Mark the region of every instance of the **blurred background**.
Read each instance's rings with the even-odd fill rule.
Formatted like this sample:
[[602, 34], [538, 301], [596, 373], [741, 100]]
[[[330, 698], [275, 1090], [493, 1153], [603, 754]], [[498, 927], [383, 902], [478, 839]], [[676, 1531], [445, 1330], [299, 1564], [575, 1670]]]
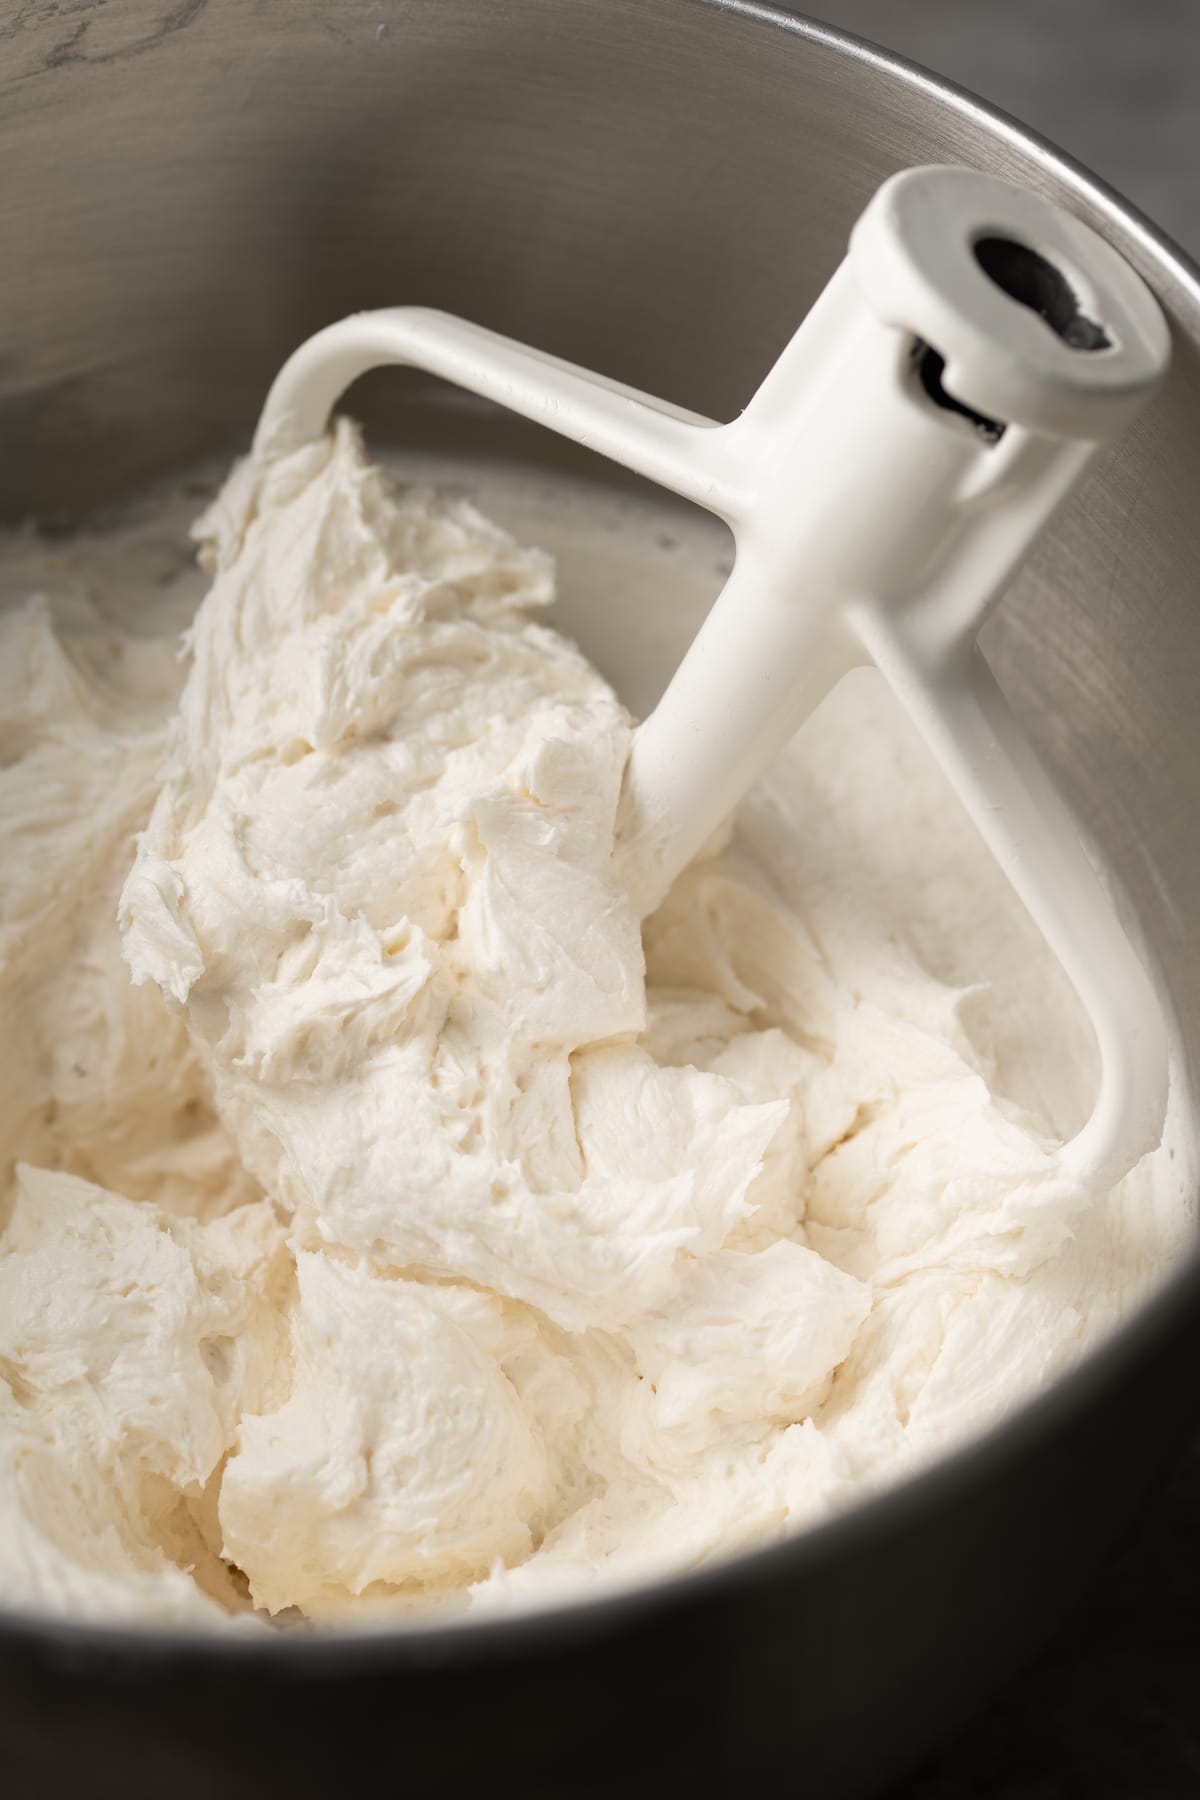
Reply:
[[1064, 149], [1114, 187], [1195, 256], [1200, 258], [1200, 0], [828, 0], [792, 1], [793, 6], [836, 27], [890, 48], [980, 95]]
[[[1090, 1599], [1040, 1659], [953, 1743], [888, 1800], [1200, 1800], [1200, 1443], [1195, 1441], [1130, 1542], [1112, 1563]], [[1200, 0], [823, 0], [811, 0], [811, 16], [899, 53], [985, 98], [1088, 166], [1200, 261]]]

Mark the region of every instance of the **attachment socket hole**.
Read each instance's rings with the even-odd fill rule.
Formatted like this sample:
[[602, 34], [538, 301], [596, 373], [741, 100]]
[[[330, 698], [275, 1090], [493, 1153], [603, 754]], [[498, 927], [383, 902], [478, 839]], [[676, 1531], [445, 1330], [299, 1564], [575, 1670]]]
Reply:
[[974, 245], [975, 260], [991, 281], [1016, 302], [1035, 312], [1070, 349], [1090, 352], [1110, 348], [1112, 342], [1102, 326], [1082, 313], [1073, 289], [1061, 271], [1039, 253], [1012, 239], [992, 236], [979, 239]]
[[961, 417], [968, 421], [987, 444], [994, 445], [1000, 441], [1006, 428], [1004, 423], [981, 413], [958, 400], [945, 389], [942, 379], [946, 361], [937, 350], [919, 338], [912, 344], [911, 355], [921, 387], [928, 398], [941, 410]]

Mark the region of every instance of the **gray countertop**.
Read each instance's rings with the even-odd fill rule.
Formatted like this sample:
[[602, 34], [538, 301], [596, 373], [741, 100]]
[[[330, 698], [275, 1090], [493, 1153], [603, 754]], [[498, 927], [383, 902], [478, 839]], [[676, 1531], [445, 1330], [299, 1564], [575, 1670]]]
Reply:
[[1108, 182], [1195, 257], [1200, 257], [1200, 4], [1195, 0], [822, 0], [810, 0], [813, 17], [891, 49], [978, 94], [1061, 147]]
[[[1195, 1800], [1200, 1794], [1200, 1442], [1197, 1437], [1174, 1477], [1050, 1648], [936, 1757], [889, 1796], [889, 1800]], [[979, 94], [1053, 141], [1107, 181], [1194, 256], [1200, 256], [1200, 0], [892, 0], [814, 0], [813, 9], [825, 22], [886, 46]]]

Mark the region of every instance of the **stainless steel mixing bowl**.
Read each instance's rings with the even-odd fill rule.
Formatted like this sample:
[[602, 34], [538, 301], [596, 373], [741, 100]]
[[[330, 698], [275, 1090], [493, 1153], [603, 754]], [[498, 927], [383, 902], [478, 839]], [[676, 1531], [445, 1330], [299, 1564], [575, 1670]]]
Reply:
[[[302, 335], [350, 309], [414, 300], [446, 307], [719, 417], [739, 408], [841, 256], [850, 223], [882, 177], [903, 164], [950, 160], [993, 170], [1047, 193], [1106, 232], [1152, 283], [1176, 330], [1175, 366], [1164, 397], [1089, 480], [992, 628], [990, 651], [1022, 717], [1124, 879], [1172, 989], [1185, 1075], [1200, 1054], [1200, 610], [1200, 289], [1194, 269], [1112, 195], [1021, 129], [923, 75], [767, 6], [678, 0], [51, 0], [0, 5], [0, 505], [9, 516], [75, 517], [206, 451], [244, 445], [271, 373]], [[807, 1536], [705, 1574], [562, 1615], [369, 1638], [221, 1643], [96, 1632], [11, 1618], [0, 1625], [0, 1759], [12, 1794], [326, 1795], [386, 1771], [405, 1795], [867, 1794], [945, 1731], [1047, 1632], [1128, 1521], [1196, 1409], [1200, 1265], [1195, 1258], [1112, 1344], [997, 1433], [919, 1480]], [[408, 382], [380, 378], [366, 393], [374, 425], [441, 448], [464, 444], [552, 465], [562, 444]]]

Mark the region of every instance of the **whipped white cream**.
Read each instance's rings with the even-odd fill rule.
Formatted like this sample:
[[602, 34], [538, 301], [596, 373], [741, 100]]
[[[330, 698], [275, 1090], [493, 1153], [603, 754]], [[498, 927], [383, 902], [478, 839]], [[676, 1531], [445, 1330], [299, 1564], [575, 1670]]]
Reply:
[[1052, 1156], [1073, 1089], [1039, 1077], [1038, 1048], [1049, 1036], [1090, 1072], [1073, 1025], [1048, 1024], [1000, 969], [992, 990], [947, 972], [955, 957], [928, 948], [928, 902], [961, 950], [985, 918], [1015, 968], [1031, 950], [996, 875], [878, 688], [851, 682], [804, 732], [788, 765], [798, 813], [759, 798], [728, 851], [694, 865], [643, 930], [611, 852], [631, 719], [585, 656], [537, 617], [554, 598], [554, 568], [460, 499], [390, 481], [343, 422], [330, 438], [274, 466], [241, 465], [197, 528], [212, 583], [176, 664], [176, 630], [196, 590], [146, 523], [106, 542], [9, 546], [0, 634], [0, 1038], [13, 1071], [0, 1110], [0, 1596], [86, 1616], [210, 1620], [251, 1611], [338, 1621], [413, 1606], [530, 1603], [692, 1565], [820, 1517], [977, 1432], [1060, 1370], [1144, 1292], [1187, 1224], [1152, 1158], [1110, 1198], [1069, 1191]]

